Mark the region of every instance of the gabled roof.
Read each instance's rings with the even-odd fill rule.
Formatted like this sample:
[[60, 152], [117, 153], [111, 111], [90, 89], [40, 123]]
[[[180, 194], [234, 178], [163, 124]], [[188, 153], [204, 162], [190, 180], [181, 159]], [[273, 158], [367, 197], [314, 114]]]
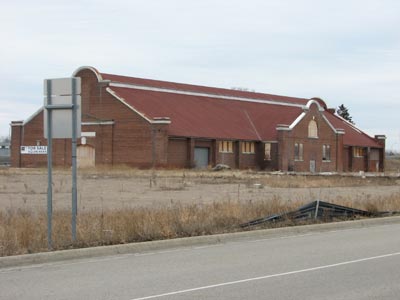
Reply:
[[169, 129], [169, 134], [173, 136], [185, 136], [209, 138], [253, 140], [276, 140], [277, 136], [276, 125], [281, 123], [286, 124], [291, 124], [303, 110], [300, 106], [289, 106], [268, 104], [244, 101], [213, 98], [212, 96], [203, 96], [169, 93], [130, 88], [112, 87], [114, 92], [137, 110], [143, 113], [150, 119], [157, 117], [168, 117], [172, 120]]
[[381, 148], [383, 147], [375, 141], [375, 140], [365, 133], [350, 123], [338, 116], [325, 111], [324, 114], [328, 120], [335, 128], [342, 129], [345, 131], [344, 138], [344, 145], [351, 146], [376, 147]]
[[304, 110], [311, 101], [317, 102], [326, 120], [332, 129], [336, 131], [341, 129], [345, 131], [344, 140], [344, 145], [359, 146], [382, 147], [372, 138], [355, 127], [329, 111], [323, 100], [316, 98], [310, 99], [291, 97], [244, 91], [202, 86], [130, 77], [103, 73], [99, 73], [95, 68], [87, 67], [94, 72], [99, 80], [108, 82], [109, 91], [115, 96], [122, 100], [129, 106], [148, 120], [163, 117], [170, 117], [169, 135], [174, 136], [225, 139], [277, 141], [277, 126], [281, 124], [294, 126], [303, 115]]
[[173, 91], [182, 91], [215, 95], [217, 96], [240, 97], [251, 99], [267, 100], [302, 105], [306, 105], [309, 99], [275, 95], [237, 90], [203, 86], [170, 82], [164, 81], [146, 79], [102, 73], [101, 74], [103, 80], [109, 80], [114, 83], [123, 83], [135, 86], [150, 87]]

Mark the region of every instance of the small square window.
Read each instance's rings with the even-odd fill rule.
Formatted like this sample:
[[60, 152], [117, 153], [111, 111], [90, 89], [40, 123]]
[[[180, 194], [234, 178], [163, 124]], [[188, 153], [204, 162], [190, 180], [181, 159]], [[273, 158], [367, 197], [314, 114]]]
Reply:
[[253, 142], [242, 142], [242, 153], [245, 153], [250, 154], [255, 153], [255, 143]]
[[364, 155], [364, 148], [360, 147], [353, 147], [353, 156], [356, 157], [363, 157]]
[[233, 141], [220, 141], [219, 144], [219, 152], [224, 153], [232, 153], [233, 151]]

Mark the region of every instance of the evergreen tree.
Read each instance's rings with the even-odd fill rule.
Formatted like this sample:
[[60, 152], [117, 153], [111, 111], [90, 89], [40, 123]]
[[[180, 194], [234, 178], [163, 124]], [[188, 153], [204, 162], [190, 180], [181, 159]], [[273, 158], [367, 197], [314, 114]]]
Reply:
[[352, 119], [352, 118], [349, 113], [348, 108], [343, 105], [345, 104], [341, 104], [336, 111], [336, 113], [344, 119], [351, 123], [351, 124], [355, 124]]

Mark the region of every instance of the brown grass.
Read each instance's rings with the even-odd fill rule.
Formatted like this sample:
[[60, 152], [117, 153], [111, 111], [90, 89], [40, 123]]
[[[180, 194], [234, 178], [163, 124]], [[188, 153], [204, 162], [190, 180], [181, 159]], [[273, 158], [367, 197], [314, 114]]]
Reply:
[[[258, 218], [295, 209], [306, 202], [316, 199], [315, 194], [323, 187], [368, 187], [399, 186], [399, 177], [371, 177], [364, 178], [350, 174], [343, 176], [282, 175], [251, 171], [227, 171], [221, 172], [174, 170], [161, 170], [151, 171], [132, 169], [122, 166], [117, 168], [79, 170], [79, 175], [83, 185], [86, 179], [115, 179], [120, 186], [119, 191], [112, 190], [112, 194], [105, 195], [101, 194], [95, 200], [101, 202], [101, 208], [81, 209], [78, 216], [78, 239], [75, 244], [71, 244], [71, 219], [70, 210], [57, 209], [53, 215], [53, 242], [54, 250], [164, 239], [240, 231], [239, 224]], [[32, 195], [45, 195], [45, 187], [34, 181], [22, 181], [20, 175], [30, 174], [34, 178], [45, 178], [46, 169], [12, 169], [0, 170], [0, 175], [7, 179], [7, 183], [0, 184], [0, 196], [10, 200], [7, 208], [0, 211], [0, 256], [14, 255], [47, 251], [47, 217], [41, 208], [23, 208]], [[141, 206], [115, 209], [103, 209], [103, 201], [109, 197], [109, 202], [125, 194], [134, 195], [136, 190], [131, 189], [131, 185], [140, 181], [123, 181], [127, 179], [142, 178], [148, 187], [140, 193], [158, 192], [157, 198], [169, 191], [192, 193], [190, 189], [194, 185], [211, 184], [220, 185], [238, 183], [237, 195], [227, 194], [225, 201], [203, 202], [197, 199], [187, 202], [170, 202], [166, 205]], [[366, 193], [358, 194], [350, 200], [336, 196], [333, 203], [370, 211], [400, 211], [400, 191], [389, 196], [372, 196]], [[268, 188], [292, 188], [295, 194], [297, 188], [310, 188], [310, 195], [303, 198], [297, 194], [292, 201], [287, 201], [279, 196], [274, 195], [266, 200], [264, 190], [268, 192]], [[70, 189], [70, 170], [57, 169], [54, 189], [54, 193], [68, 193]], [[23, 195], [23, 205], [15, 205], [16, 195]], [[391, 169], [397, 169], [396, 161], [391, 161]], [[213, 193], [218, 193], [218, 189], [212, 189]]]
[[[229, 201], [207, 204], [191, 204], [185, 205], [170, 203], [167, 207], [127, 209], [119, 210], [82, 212], [78, 216], [78, 241], [72, 245], [70, 227], [71, 217], [69, 211], [58, 211], [53, 214], [53, 242], [54, 250], [145, 241], [231, 232], [240, 230], [238, 225], [257, 218], [277, 213], [293, 210], [303, 203], [284, 202], [276, 196], [272, 201], [245, 202]], [[47, 251], [47, 223], [46, 214], [19, 209], [0, 212], [0, 256], [4, 256]], [[395, 194], [387, 198], [365, 199], [351, 202], [339, 199], [334, 203], [372, 211], [400, 211], [400, 194]]]
[[385, 165], [385, 170], [388, 172], [393, 172], [400, 173], [400, 159], [399, 155], [388, 155], [386, 156]]

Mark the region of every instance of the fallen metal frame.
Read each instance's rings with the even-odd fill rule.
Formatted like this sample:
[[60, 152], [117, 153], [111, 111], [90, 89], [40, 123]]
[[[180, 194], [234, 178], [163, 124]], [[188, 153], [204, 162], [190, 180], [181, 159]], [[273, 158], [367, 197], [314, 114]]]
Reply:
[[394, 214], [397, 212], [372, 212], [353, 208], [330, 203], [319, 200], [316, 200], [298, 208], [297, 210], [283, 213], [270, 215], [262, 218], [256, 219], [240, 225], [243, 228], [262, 224], [270, 222], [274, 222], [278, 221], [287, 220], [299, 221], [317, 219], [331, 220], [336, 218], [337, 219], [348, 219], [356, 217], [370, 217], [388, 215]]

